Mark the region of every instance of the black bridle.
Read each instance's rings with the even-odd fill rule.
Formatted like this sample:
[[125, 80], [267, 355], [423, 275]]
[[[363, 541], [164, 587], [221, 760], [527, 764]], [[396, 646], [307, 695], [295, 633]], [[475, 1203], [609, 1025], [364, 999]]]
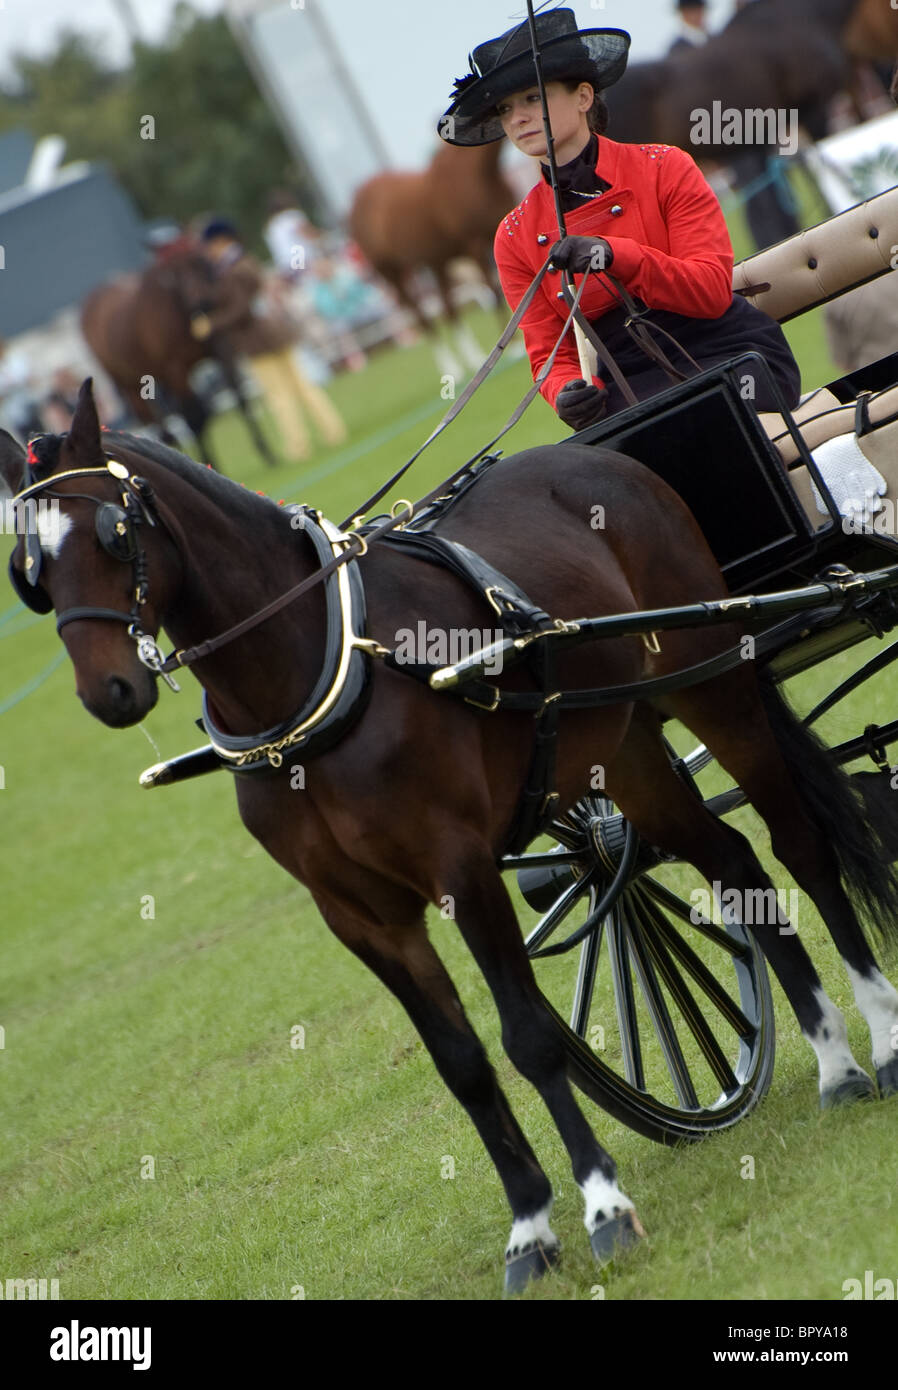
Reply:
[[[154, 638], [145, 632], [141, 623], [141, 610], [149, 599], [149, 581], [146, 554], [140, 542], [141, 525], [156, 526], [161, 520], [154, 504], [152, 485], [144, 478], [129, 474], [127, 468], [115, 459], [108, 459], [103, 467], [73, 469], [53, 474], [42, 480], [34, 480], [34, 466], [38, 461], [31, 440], [21, 489], [12, 500], [13, 507], [23, 503], [24, 521], [23, 527], [25, 562], [24, 573], [15, 565], [16, 550], [9, 559], [9, 575], [17, 595], [31, 611], [41, 614], [51, 612], [52, 602], [39, 582], [42, 565], [41, 539], [37, 527], [30, 525], [25, 503], [42, 492], [60, 500], [86, 500], [96, 504], [95, 531], [102, 549], [114, 560], [132, 565], [131, 607], [127, 613], [118, 609], [84, 606], [69, 608], [58, 614], [56, 624], [58, 633], [69, 623], [86, 619], [123, 622], [137, 646], [138, 659], [153, 673], [162, 676], [174, 691], [180, 690], [177, 684], [163, 668], [163, 657]], [[55, 493], [51, 490], [61, 481], [82, 477], [103, 477], [116, 483], [121, 503], [113, 503], [86, 493]]]

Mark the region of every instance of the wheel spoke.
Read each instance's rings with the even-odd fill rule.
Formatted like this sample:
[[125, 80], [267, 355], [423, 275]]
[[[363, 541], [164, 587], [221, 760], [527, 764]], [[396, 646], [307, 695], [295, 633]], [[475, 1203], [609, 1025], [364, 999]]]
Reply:
[[629, 1084], [642, 1091], [646, 1090], [640, 1035], [631, 975], [626, 931], [618, 903], [612, 908], [608, 942], [618, 1027], [626, 1076]]
[[[671, 926], [661, 913], [655, 911], [653, 917], [655, 928], [669, 950], [673, 953], [725, 1019], [739, 1036], [750, 1036], [755, 1030], [755, 1026], [751, 1023], [726, 990], [691, 947]], [[646, 884], [639, 887], [639, 891], [653, 897], [650, 887]]]
[[645, 1000], [681, 1106], [691, 1109], [699, 1109], [699, 1101], [665, 1000], [647, 947], [642, 941], [639, 931], [629, 928], [628, 939], [635, 969]]
[[[604, 922], [582, 943], [571, 1017], [571, 1029], [581, 1037], [585, 1037], [589, 1018], [603, 933]], [[597, 900], [596, 889], [590, 893], [589, 914], [593, 913]]]
[[525, 940], [525, 946], [529, 953], [541, 946], [566, 917], [584, 893], [591, 889], [595, 881], [596, 871], [590, 870], [561, 893], [554, 905], [542, 918]]
[[645, 879], [642, 885], [647, 893], [660, 902], [682, 921], [687, 921], [708, 939], [720, 947], [733, 957], [738, 959], [751, 957], [750, 947], [732, 937], [689, 907], [666, 886], [653, 880]]
[[560, 852], [547, 851], [542, 853], [525, 854], [516, 856], [509, 856], [502, 859], [501, 864], [502, 871], [542, 867], [550, 867], [582, 864], [583, 856], [582, 852], [571, 850]]
[[660, 933], [661, 920], [649, 900], [634, 892], [634, 909], [639, 921], [639, 926], [652, 960], [717, 1080], [726, 1093], [731, 1093], [738, 1088], [738, 1080], [686, 983], [677, 970]]

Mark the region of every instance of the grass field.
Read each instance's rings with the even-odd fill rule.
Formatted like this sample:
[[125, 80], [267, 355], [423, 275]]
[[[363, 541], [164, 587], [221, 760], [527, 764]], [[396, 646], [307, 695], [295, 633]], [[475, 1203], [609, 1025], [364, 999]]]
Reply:
[[[376, 980], [330, 936], [305, 891], [272, 863], [238, 823], [230, 781], [223, 774], [148, 795], [136, 785], [143, 766], [197, 745], [198, 688], [188, 675], [180, 698], [166, 692], [144, 727], [113, 734], [82, 711], [51, 620], [35, 620], [8, 597], [0, 609], [0, 756], [5, 847], [0, 1120], [0, 1277], [58, 1278], [61, 1298], [112, 1299], [348, 1299], [492, 1299], [499, 1293], [508, 1215], [500, 1184], [465, 1114], [445, 1090], [407, 1017]], [[583, 1102], [649, 1232], [643, 1247], [600, 1281], [607, 1299], [840, 1299], [846, 1278], [898, 1273], [894, 1164], [898, 1102], [818, 1115], [814, 1062], [776, 985], [778, 1059], [772, 1094], [747, 1122], [700, 1146], [671, 1151], [654, 1146]], [[237, 420], [220, 420], [217, 444], [232, 476], [291, 500], [309, 500], [338, 520], [411, 452], [446, 408], [429, 352], [421, 346], [378, 355], [363, 374], [342, 376], [332, 391], [352, 430], [349, 446], [319, 454], [302, 476], [257, 466]], [[432, 934], [527, 1133], [556, 1188], [555, 1226], [566, 1248], [562, 1268], [525, 1296], [537, 1300], [592, 1299], [599, 1279], [590, 1259], [576, 1190], [557, 1134], [537, 1096], [503, 1058], [492, 1000], [450, 923], [433, 914]], [[520, 359], [497, 373], [399, 491], [418, 496], [493, 434], [530, 381]], [[828, 990], [847, 1012], [858, 1058], [867, 1063], [867, 1044], [832, 946], [805, 900], [799, 924]], [[789, 328], [809, 386], [833, 376], [816, 314]], [[896, 713], [888, 681], [829, 725], [836, 736]], [[540, 399], [504, 444], [508, 452], [559, 437], [554, 415]], [[800, 704], [826, 690], [857, 658], [851, 653], [799, 682]], [[470, 319], [484, 344], [496, 338], [496, 322], [478, 313]], [[771, 862], [760, 824], [745, 812], [739, 819]]]

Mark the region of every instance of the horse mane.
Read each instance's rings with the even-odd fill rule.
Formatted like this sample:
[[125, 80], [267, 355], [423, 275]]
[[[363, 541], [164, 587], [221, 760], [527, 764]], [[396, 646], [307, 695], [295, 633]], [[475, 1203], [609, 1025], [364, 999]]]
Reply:
[[504, 144], [502, 140], [490, 142], [481, 146], [468, 146], [461, 148], [441, 140], [435, 149], [427, 172], [443, 175], [448, 171], [452, 174], [462, 173], [466, 178], [484, 173], [491, 177], [497, 171]]
[[232, 516], [258, 522], [260, 503], [289, 525], [284, 511], [271, 499], [250, 489], [178, 452], [158, 440], [125, 432], [104, 429], [101, 436], [104, 453], [114, 457], [117, 450], [136, 455], [156, 464], [196, 489]]

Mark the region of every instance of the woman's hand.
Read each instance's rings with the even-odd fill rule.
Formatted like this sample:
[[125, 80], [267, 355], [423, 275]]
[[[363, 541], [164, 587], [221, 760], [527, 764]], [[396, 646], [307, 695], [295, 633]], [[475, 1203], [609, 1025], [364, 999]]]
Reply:
[[581, 430], [603, 418], [606, 412], [608, 394], [607, 389], [597, 387], [581, 378], [570, 381], [563, 387], [556, 399], [555, 408], [560, 419], [576, 431]]
[[552, 247], [550, 269], [566, 269], [575, 274], [609, 270], [613, 263], [613, 252], [608, 242], [600, 237], [566, 236]]

